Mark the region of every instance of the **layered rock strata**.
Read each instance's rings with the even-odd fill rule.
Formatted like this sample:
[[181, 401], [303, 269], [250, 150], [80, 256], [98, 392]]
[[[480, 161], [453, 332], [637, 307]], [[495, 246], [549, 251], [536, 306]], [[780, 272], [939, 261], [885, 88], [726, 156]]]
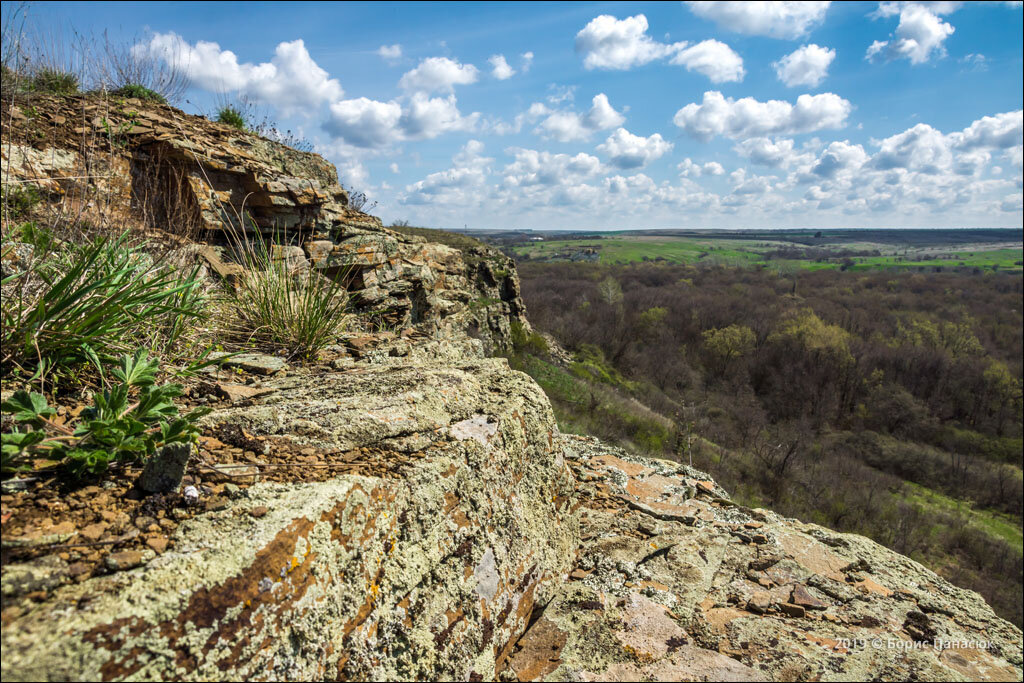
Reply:
[[237, 245], [263, 240], [300, 246], [308, 264], [344, 281], [360, 311], [372, 313], [391, 328], [412, 325], [442, 337], [454, 326], [481, 338], [492, 352], [509, 346], [511, 322], [528, 327], [511, 259], [482, 245], [463, 251], [383, 228], [379, 219], [353, 208], [333, 166], [319, 156], [162, 105], [130, 99], [83, 97], [37, 97], [29, 107], [4, 102], [1, 183], [9, 187], [35, 187], [71, 217], [101, 215], [104, 221], [144, 225], [226, 246], [225, 259]]

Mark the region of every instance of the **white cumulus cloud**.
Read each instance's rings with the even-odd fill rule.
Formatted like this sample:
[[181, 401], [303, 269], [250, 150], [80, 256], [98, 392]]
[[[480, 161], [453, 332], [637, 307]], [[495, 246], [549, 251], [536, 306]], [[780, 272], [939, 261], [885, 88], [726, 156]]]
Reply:
[[894, 3], [883, 3], [877, 13], [881, 16], [889, 16], [898, 10], [900, 19], [894, 35], [887, 41], [874, 41], [868, 49], [865, 56], [869, 61], [881, 55], [888, 59], [906, 58], [913, 64], [921, 64], [930, 60], [933, 55], [940, 57], [945, 56], [944, 40], [954, 33], [954, 27], [940, 19], [938, 15], [953, 11], [959, 3], [939, 3], [935, 6], [913, 3], [898, 5]]
[[704, 41], [680, 50], [671, 58], [670, 63], [683, 66], [690, 71], [695, 71], [706, 76], [713, 82], [718, 83], [723, 82], [742, 81], [745, 74], [742, 58], [726, 44], [713, 39]]
[[629, 169], [643, 167], [662, 156], [672, 149], [673, 145], [662, 138], [660, 134], [654, 134], [648, 137], [635, 135], [620, 127], [609, 136], [604, 143], [598, 146], [597, 150], [608, 157], [610, 163], [618, 169]]
[[411, 205], [439, 203], [462, 206], [479, 203], [486, 190], [486, 180], [489, 173], [489, 164], [494, 161], [493, 158], [483, 156], [484, 144], [477, 140], [469, 140], [452, 158], [453, 165], [449, 169], [429, 174], [423, 179], [407, 186], [399, 199], [402, 203]]
[[552, 138], [561, 142], [581, 141], [589, 139], [592, 134], [598, 131], [610, 129], [619, 126], [625, 121], [625, 117], [611, 106], [607, 96], [602, 92], [592, 98], [592, 106], [586, 114], [573, 111], [554, 111], [539, 103], [533, 104], [527, 114], [532, 117], [545, 116], [534, 132], [546, 138]]
[[1006, 149], [1021, 145], [1024, 140], [1024, 110], [1018, 110], [1014, 112], [1001, 113], [994, 116], [986, 116], [973, 122], [970, 126], [958, 134], [957, 146], [968, 149], [983, 147]]
[[478, 117], [475, 113], [465, 118], [459, 113], [455, 96], [431, 98], [423, 93], [414, 93], [403, 109], [400, 125], [404, 137], [408, 139], [432, 139], [446, 132], [472, 130]]
[[610, 15], [601, 15], [590, 21], [576, 36], [576, 51], [583, 55], [585, 69], [627, 70], [659, 59], [671, 57], [670, 63], [683, 66], [688, 70], [703, 74], [716, 83], [723, 82], [741, 81], [745, 74], [742, 58], [726, 44], [717, 40], [706, 40], [691, 46], [688, 42], [664, 43], [656, 41], [647, 34], [648, 22], [643, 14], [620, 20]]
[[377, 49], [377, 54], [384, 59], [390, 61], [399, 59], [402, 55], [402, 48], [400, 44], [395, 44], [391, 45], [382, 45]]
[[479, 72], [477, 68], [470, 64], [462, 64], [454, 60], [444, 57], [431, 57], [421, 61], [419, 65], [402, 76], [398, 85], [407, 91], [428, 93], [437, 91], [447, 93], [453, 92], [455, 85], [466, 85], [476, 82]]
[[805, 86], [816, 87], [827, 77], [828, 69], [836, 55], [836, 51], [812, 43], [801, 47], [774, 63], [773, 66], [780, 81], [789, 87]]
[[736, 2], [686, 2], [690, 9], [696, 16], [713, 21], [723, 28], [732, 31], [752, 35], [758, 35], [784, 39], [796, 39], [805, 35], [814, 27], [823, 21], [831, 2], [804, 2], [798, 1], [772, 2], [747, 0]]
[[750, 159], [754, 163], [771, 167], [787, 167], [795, 161], [794, 143], [792, 139], [779, 139], [775, 140], [765, 137], [756, 137], [747, 139], [736, 145], [733, 150], [742, 157]]
[[313, 60], [301, 39], [278, 44], [271, 61], [258, 64], [240, 63], [233, 51], [221, 49], [217, 43], [201, 41], [192, 46], [174, 32], [152, 35], [149, 42], [135, 45], [132, 50], [136, 56], [146, 55], [160, 59], [184, 71], [194, 85], [206, 90], [219, 93], [236, 92], [257, 101], [269, 104], [285, 114], [301, 111], [343, 97], [343, 90], [338, 80], [333, 78]]
[[499, 80], [506, 80], [512, 77], [516, 72], [508, 63], [505, 56], [500, 54], [491, 56], [488, 61], [492, 66], [492, 76]]
[[648, 22], [643, 13], [635, 16], [620, 20], [610, 15], [600, 15], [589, 22], [576, 36], [575, 49], [584, 56], [584, 68], [589, 69], [600, 69], [623, 70], [642, 65], [669, 55], [676, 50], [676, 46], [659, 43], [647, 35]]
[[708, 141], [719, 135], [735, 139], [773, 135], [787, 135], [810, 132], [822, 129], [843, 127], [852, 108], [850, 102], [832, 93], [823, 93], [815, 95], [803, 94], [798, 97], [795, 105], [785, 101], [773, 100], [762, 102], [750, 97], [739, 99], [727, 98], [717, 91], [706, 91], [701, 104], [691, 103], [678, 110], [673, 119], [675, 124], [697, 140]]
[[582, 153], [574, 155], [556, 154], [544, 151], [512, 147], [504, 151], [513, 156], [514, 161], [506, 166], [503, 171], [505, 185], [511, 187], [524, 187], [536, 185], [551, 186], [578, 182], [582, 179], [592, 177], [600, 173], [603, 167], [598, 157]]
[[356, 99], [338, 101], [330, 105], [330, 116], [324, 126], [328, 133], [358, 147], [370, 148], [383, 147], [397, 141], [400, 137], [396, 128], [402, 115], [402, 107], [396, 102], [381, 102], [361, 97]]
[[860, 144], [851, 144], [847, 141], [835, 141], [828, 145], [810, 171], [816, 175], [828, 179], [834, 179], [840, 174], [859, 170], [868, 161], [868, 155]]
[[952, 152], [947, 137], [928, 124], [921, 123], [903, 132], [881, 140], [878, 144], [879, 150], [872, 159], [872, 166], [880, 171], [899, 168], [929, 174], [937, 174], [952, 167]]
[[676, 165], [681, 176], [685, 178], [697, 178], [703, 176], [717, 176], [724, 175], [725, 171], [721, 164], [713, 161], [707, 162], [702, 165], [695, 162], [688, 158]]
[[407, 99], [384, 102], [363, 97], [335, 102], [329, 106], [329, 116], [323, 127], [332, 136], [358, 148], [369, 149], [382, 149], [402, 141], [432, 139], [448, 132], [473, 130], [479, 118], [477, 112], [464, 117], [459, 111], [455, 96], [430, 98], [426, 93], [417, 92]]

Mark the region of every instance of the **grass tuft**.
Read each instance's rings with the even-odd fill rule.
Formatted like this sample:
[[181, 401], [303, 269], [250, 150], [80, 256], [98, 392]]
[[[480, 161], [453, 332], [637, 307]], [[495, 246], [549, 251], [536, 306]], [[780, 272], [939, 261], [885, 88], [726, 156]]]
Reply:
[[112, 95], [128, 98], [136, 98], [145, 101], [156, 102], [162, 104], [167, 104], [167, 99], [160, 93], [152, 89], [142, 85], [133, 83], [128, 83], [112, 91]]
[[227, 125], [240, 131], [247, 130], [246, 120], [240, 111], [236, 108], [229, 105], [221, 108], [218, 112], [215, 120], [220, 123]]
[[[194, 273], [184, 278], [176, 270], [156, 266], [140, 245], [130, 246], [126, 232], [118, 237], [101, 237], [81, 245], [65, 243], [55, 250], [37, 254], [46, 243], [45, 237], [35, 233], [33, 255], [19, 260], [16, 270], [2, 279], [4, 298], [0, 305], [3, 355], [0, 371], [4, 376], [20, 371], [32, 371], [37, 375], [91, 362], [102, 374], [102, 365], [113, 361], [119, 355], [143, 346], [158, 352], [171, 350], [183, 337], [188, 323], [204, 316], [205, 301]], [[5, 259], [16, 247], [5, 240], [3, 251]]]
[[70, 95], [79, 93], [79, 80], [78, 76], [70, 72], [48, 67], [42, 67], [33, 74], [31, 82], [31, 88], [34, 92], [61, 95]]
[[311, 359], [326, 346], [337, 340], [349, 321], [347, 291], [338, 281], [327, 277], [310, 268], [297, 269], [286, 259], [278, 256], [262, 237], [257, 236], [251, 240], [247, 239], [236, 248], [236, 259], [246, 268], [230, 301], [236, 317], [232, 332], [247, 342], [271, 347], [293, 358]]

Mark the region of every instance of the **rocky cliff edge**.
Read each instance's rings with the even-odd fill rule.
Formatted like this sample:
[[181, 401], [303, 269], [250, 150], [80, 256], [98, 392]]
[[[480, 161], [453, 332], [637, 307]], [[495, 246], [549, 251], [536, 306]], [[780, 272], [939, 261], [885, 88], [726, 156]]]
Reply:
[[[368, 351], [336, 360], [329, 369], [276, 373], [206, 418], [203, 458], [233, 439], [264, 462], [251, 477], [176, 527], [172, 547], [127, 567], [76, 581], [62, 557], [44, 554], [30, 561], [3, 561], [3, 680], [122, 679], [777, 680], [1022, 680], [1022, 631], [996, 616], [977, 594], [954, 587], [927, 569], [870, 541], [738, 505], [705, 474], [673, 462], [636, 457], [587, 437], [559, 434], [547, 398], [533, 381], [487, 353], [508, 343], [511, 323], [525, 324], [514, 267], [489, 250], [469, 252], [393, 233], [348, 206], [331, 167], [320, 159], [166, 108], [125, 102], [133, 122], [122, 145], [109, 145], [109, 132], [82, 101], [70, 97], [31, 117], [39, 124], [95, 137], [108, 151], [83, 152], [81, 146], [44, 146], [4, 129], [4, 180], [33, 178], [51, 195], [104, 197], [108, 205], [140, 206], [132, 182], [80, 186], [74, 164], [86, 157], [148, 184], [166, 174], [185, 174], [205, 232], [214, 236], [238, 192], [303, 233], [298, 243], [311, 262], [358, 267], [367, 307], [386, 303], [398, 324], [419, 326], [419, 335], [376, 334]], [[218, 204], [203, 205], [209, 194], [222, 193]], [[328, 462], [331, 475], [314, 476]]]

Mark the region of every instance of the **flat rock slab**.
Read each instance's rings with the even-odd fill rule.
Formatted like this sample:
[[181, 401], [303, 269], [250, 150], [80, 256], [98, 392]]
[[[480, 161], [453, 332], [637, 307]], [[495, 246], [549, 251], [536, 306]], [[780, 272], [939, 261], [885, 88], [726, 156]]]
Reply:
[[253, 374], [270, 375], [288, 369], [288, 364], [283, 358], [261, 353], [253, 353], [231, 354], [223, 352], [214, 352], [209, 355], [211, 360], [225, 359], [219, 366], [225, 369], [237, 368]]
[[222, 383], [218, 383], [217, 388], [218, 393], [223, 397], [228, 399], [232, 404], [236, 404], [244, 402], [248, 400], [273, 393], [275, 389], [240, 384]]
[[577, 490], [582, 505], [581, 536], [572, 581], [565, 582], [522, 639], [505, 675], [523, 680], [872, 680], [881, 675], [887, 680], [1021, 680], [1022, 631], [995, 615], [979, 595], [956, 587], [915, 562], [869, 540], [736, 505], [702, 473], [677, 463], [634, 456], [589, 437], [563, 435], [557, 440], [580, 483]]

